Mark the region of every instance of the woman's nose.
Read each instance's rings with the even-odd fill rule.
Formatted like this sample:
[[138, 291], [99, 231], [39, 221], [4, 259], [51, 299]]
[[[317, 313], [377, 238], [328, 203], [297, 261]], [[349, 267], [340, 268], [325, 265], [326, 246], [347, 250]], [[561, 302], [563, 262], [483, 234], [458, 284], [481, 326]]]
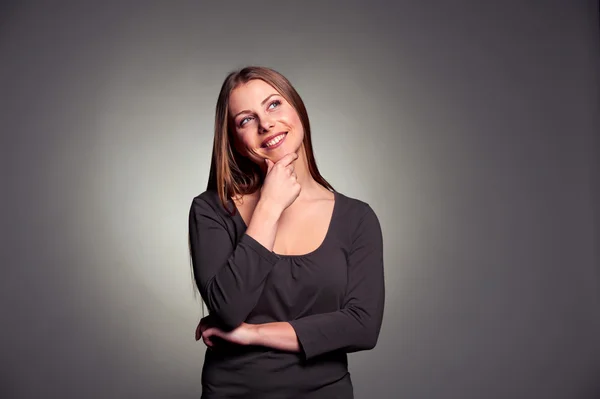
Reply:
[[261, 122], [260, 127], [261, 125], [261, 130], [267, 132], [265, 131], [269, 131], [274, 125], [273, 121], [269, 119], [263, 119]]

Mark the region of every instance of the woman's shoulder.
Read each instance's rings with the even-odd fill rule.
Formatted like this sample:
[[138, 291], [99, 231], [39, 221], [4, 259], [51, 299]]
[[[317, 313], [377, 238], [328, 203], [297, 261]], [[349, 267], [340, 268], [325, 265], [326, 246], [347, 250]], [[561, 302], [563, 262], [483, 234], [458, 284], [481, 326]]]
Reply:
[[366, 200], [350, 196], [336, 191], [335, 193], [337, 202], [336, 207], [336, 219], [343, 221], [343, 224], [350, 228], [354, 227], [355, 228], [359, 227], [366, 219], [379, 224], [378, 218], [374, 210]]
[[357, 198], [340, 192], [339, 191], [335, 191], [336, 200], [339, 202], [338, 205], [339, 210], [347, 215], [350, 214], [363, 215], [368, 212], [373, 211], [372, 207], [370, 205], [366, 200]]
[[336, 191], [336, 200], [339, 201], [336, 205], [335, 216], [335, 231], [341, 241], [347, 243], [349, 248], [353, 246], [362, 239], [367, 239], [364, 237], [370, 237], [369, 240], [377, 240], [378, 242], [382, 240], [382, 229], [378, 218], [374, 210], [369, 203], [368, 200], [356, 198]]
[[192, 199], [192, 203], [191, 205], [192, 209], [200, 210], [204, 212], [212, 213], [222, 215], [226, 213], [220, 198], [216, 190], [211, 190], [209, 189], [197, 195]]
[[209, 189], [197, 195], [193, 198], [193, 202], [198, 202], [200, 201], [210, 203], [216, 203], [220, 202], [220, 200], [218, 194], [216, 190]]

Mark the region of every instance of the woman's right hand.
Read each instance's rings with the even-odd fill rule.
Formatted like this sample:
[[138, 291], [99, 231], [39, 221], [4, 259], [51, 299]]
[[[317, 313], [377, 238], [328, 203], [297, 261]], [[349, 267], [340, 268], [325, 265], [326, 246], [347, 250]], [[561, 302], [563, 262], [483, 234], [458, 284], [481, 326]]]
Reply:
[[276, 210], [281, 213], [294, 202], [300, 193], [301, 187], [297, 180], [297, 176], [294, 172], [294, 167], [293, 163], [298, 157], [297, 153], [293, 152], [286, 155], [274, 164], [270, 159], [265, 159], [267, 166], [267, 173], [261, 191], [261, 196], [259, 201], [264, 203], [269, 207]]

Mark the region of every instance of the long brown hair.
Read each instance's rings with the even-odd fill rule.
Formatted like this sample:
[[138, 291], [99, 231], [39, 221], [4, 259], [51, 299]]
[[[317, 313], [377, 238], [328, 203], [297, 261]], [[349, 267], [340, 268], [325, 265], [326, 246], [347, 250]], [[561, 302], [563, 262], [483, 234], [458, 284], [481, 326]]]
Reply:
[[[213, 148], [212, 157], [207, 190], [216, 190], [223, 206], [230, 214], [234, 214], [236, 207], [228, 208], [228, 201], [230, 197], [253, 193], [261, 187], [264, 177], [259, 166], [247, 158], [243, 156], [235, 149], [233, 132], [229, 125], [233, 125], [228, 105], [231, 92], [237, 87], [254, 79], [260, 79], [274, 87], [292, 106], [298, 114], [302, 124], [304, 132], [303, 142], [310, 174], [318, 183], [331, 190], [335, 190], [321, 175], [316, 164], [312, 147], [310, 123], [304, 103], [295, 89], [283, 75], [273, 69], [257, 66], [249, 66], [230, 73], [223, 82], [216, 105]], [[188, 247], [190, 254], [191, 277], [194, 284], [194, 294], [200, 293], [195, 276], [191, 253], [191, 241], [188, 233]], [[202, 305], [202, 317], [206, 316]]]
[[258, 66], [248, 66], [230, 73], [223, 82], [217, 101], [215, 116], [213, 150], [207, 190], [216, 190], [225, 209], [231, 213], [235, 212], [235, 206], [230, 211], [227, 206], [230, 197], [253, 193], [261, 187], [264, 179], [263, 173], [258, 165], [242, 155], [235, 149], [234, 141], [234, 130], [229, 128], [234, 124], [228, 110], [229, 99], [232, 91], [240, 85], [255, 79], [260, 79], [273, 87], [288, 101], [298, 114], [302, 124], [304, 132], [303, 144], [305, 149], [309, 171], [314, 180], [328, 189], [333, 190], [333, 188], [321, 175], [316, 164], [312, 147], [310, 125], [308, 115], [303, 101], [288, 79], [278, 72], [270, 68]]

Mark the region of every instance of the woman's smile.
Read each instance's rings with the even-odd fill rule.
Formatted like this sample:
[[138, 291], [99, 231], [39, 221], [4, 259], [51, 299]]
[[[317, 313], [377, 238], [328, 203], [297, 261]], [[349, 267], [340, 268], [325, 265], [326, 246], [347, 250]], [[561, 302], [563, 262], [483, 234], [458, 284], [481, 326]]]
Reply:
[[287, 132], [281, 132], [274, 136], [271, 136], [264, 140], [261, 146], [261, 147], [266, 149], [268, 150], [272, 150], [280, 146], [284, 141], [287, 135]]

